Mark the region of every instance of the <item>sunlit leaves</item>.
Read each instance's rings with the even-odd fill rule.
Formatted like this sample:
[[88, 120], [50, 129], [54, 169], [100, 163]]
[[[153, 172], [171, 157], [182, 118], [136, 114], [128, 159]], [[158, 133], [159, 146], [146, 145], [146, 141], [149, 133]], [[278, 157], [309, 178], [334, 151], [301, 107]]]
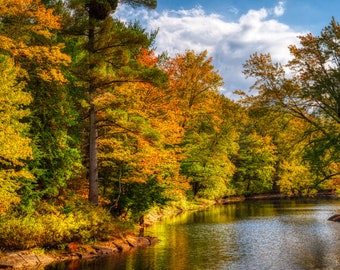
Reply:
[[207, 52], [197, 53], [188, 50], [184, 55], [179, 54], [174, 58], [165, 63], [165, 67], [169, 77], [169, 85], [170, 97], [169, 102], [174, 102], [175, 106], [178, 115], [179, 125], [184, 129], [183, 141], [181, 144], [181, 149], [184, 158], [181, 161], [181, 172], [187, 179], [192, 187], [193, 195], [208, 198], [216, 198], [221, 196], [228, 195], [228, 184], [231, 177], [235, 170], [235, 168], [230, 159], [231, 154], [235, 151], [237, 147], [235, 141], [237, 134], [231, 123], [234, 121], [234, 115], [227, 112], [233, 107], [232, 102], [228, 104], [218, 93], [219, 87], [223, 85], [222, 79], [216, 71], [211, 63], [212, 59], [207, 57]]
[[0, 93], [0, 105], [1, 103], [0, 118], [0, 134], [1, 158], [13, 165], [22, 165], [21, 160], [31, 157], [31, 150], [29, 146], [30, 140], [24, 137], [22, 133], [27, 129], [27, 125], [20, 122], [21, 119], [29, 114], [29, 111], [23, 107], [31, 102], [31, 96], [27, 93], [23, 92], [23, 84], [17, 82], [18, 69], [14, 65], [13, 61], [7, 57], [0, 55], [0, 72], [2, 75], [0, 79], [1, 90]]
[[277, 184], [280, 188], [280, 192], [289, 196], [309, 196], [313, 195], [318, 191], [314, 188], [313, 181], [314, 177], [308, 167], [304, 165], [303, 160], [296, 157], [285, 160], [280, 164], [279, 173], [280, 178]]
[[54, 31], [60, 29], [59, 17], [53, 14], [53, 9], [48, 9], [38, 0], [18, 1], [10, 0], [1, 5], [0, 16], [1, 20], [0, 35], [0, 48], [4, 53], [12, 55], [16, 62], [24, 69], [28, 72], [31, 77], [36, 76], [45, 81], [64, 82], [66, 81], [60, 69], [61, 66], [66, 66], [70, 61], [70, 57], [61, 51], [65, 47], [61, 44], [55, 44], [54, 35]]
[[242, 100], [257, 107], [269, 108], [273, 111], [289, 113], [293, 118], [304, 121], [303, 134], [299, 131], [297, 137], [305, 145], [303, 157], [305, 163], [313, 173], [316, 186], [335, 177], [340, 174], [336, 166], [339, 162], [339, 110], [340, 106], [339, 75], [339, 45], [339, 25], [333, 18], [329, 26], [323, 29], [320, 36], [309, 34], [300, 37], [300, 46], [293, 45], [289, 47], [293, 58], [285, 68], [280, 63], [273, 63], [269, 55], [259, 54], [252, 55], [245, 65], [245, 74], [256, 79], [254, 87], [259, 94]]
[[214, 66], [212, 64], [212, 59], [207, 57], [207, 51], [202, 52], [197, 54], [193, 51], [188, 51], [184, 54], [178, 54], [177, 56], [166, 63], [166, 71], [169, 76], [170, 82], [170, 89], [174, 91], [174, 95], [177, 99], [178, 105], [183, 111], [183, 116], [185, 119], [189, 119], [199, 112], [203, 104], [206, 109], [212, 105], [209, 103], [204, 105], [206, 101], [211, 101], [210, 96], [218, 93], [218, 88], [223, 85], [222, 77], [214, 70]]
[[6, 212], [12, 204], [16, 204], [21, 200], [16, 193], [20, 186], [17, 178], [30, 178], [33, 176], [24, 170], [25, 160], [32, 158], [32, 150], [30, 146], [30, 139], [24, 136], [28, 126], [20, 121], [30, 113], [25, 107], [31, 102], [31, 96], [27, 93], [23, 91], [23, 83], [17, 83], [18, 69], [14, 64], [13, 60], [6, 56], [0, 55], [0, 71], [1, 75], [0, 80], [1, 89], [0, 94], [0, 102], [1, 106], [0, 113], [0, 215]]

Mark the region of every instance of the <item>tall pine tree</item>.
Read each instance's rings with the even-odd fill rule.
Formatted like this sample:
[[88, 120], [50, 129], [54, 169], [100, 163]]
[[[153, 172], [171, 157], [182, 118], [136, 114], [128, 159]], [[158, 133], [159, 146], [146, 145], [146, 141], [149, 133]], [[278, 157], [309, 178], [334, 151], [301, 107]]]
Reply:
[[89, 127], [88, 132], [89, 154], [89, 201], [97, 205], [99, 193], [98, 187], [98, 109], [94, 101], [104, 92], [113, 88], [115, 84], [125, 82], [143, 80], [145, 79], [145, 73], [141, 70], [141, 67], [134, 58], [133, 49], [135, 52], [150, 45], [150, 41], [147, 34], [136, 25], [131, 25], [128, 27], [112, 19], [110, 15], [115, 12], [118, 4], [127, 4], [134, 7], [143, 6], [150, 8], [156, 8], [156, 0], [115, 1], [107, 0], [74, 1], [70, 0], [69, 5], [73, 10], [70, 14], [71, 26], [65, 30], [71, 34], [78, 35], [84, 35], [82, 41], [85, 54], [83, 58], [78, 61], [75, 73], [84, 83], [87, 91], [87, 96]]

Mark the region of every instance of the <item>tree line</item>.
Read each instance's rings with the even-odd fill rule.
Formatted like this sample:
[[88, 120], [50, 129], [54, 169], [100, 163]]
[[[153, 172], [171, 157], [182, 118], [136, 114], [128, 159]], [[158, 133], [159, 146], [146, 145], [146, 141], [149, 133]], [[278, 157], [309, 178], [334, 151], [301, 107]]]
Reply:
[[[115, 216], [136, 221], [153, 206], [202, 199], [214, 200], [226, 197], [268, 193], [279, 193], [291, 196], [311, 196], [322, 190], [338, 191], [340, 178], [340, 68], [340, 24], [333, 18], [317, 37], [311, 34], [299, 37], [301, 45], [288, 47], [293, 59], [286, 65], [272, 62], [269, 54], [253, 53], [244, 65], [244, 75], [255, 79], [253, 94], [238, 90], [239, 100], [233, 101], [219, 93], [224, 81], [214, 68], [207, 51], [197, 52], [189, 50], [170, 58], [166, 53], [156, 55], [153, 46], [157, 32], [148, 32], [136, 22], [124, 23], [111, 17], [119, 4], [156, 8], [156, 0], [24, 0], [5, 0], [0, 11], [0, 69], [1, 73], [0, 112], [0, 218], [11, 224], [22, 225], [21, 221], [36, 216], [50, 215], [68, 217], [73, 223], [78, 216], [81, 220], [90, 213], [106, 211]], [[48, 240], [40, 245], [54, 245], [62, 241], [71, 240], [73, 236], [66, 236], [60, 240]], [[0, 227], [4, 238], [9, 235], [8, 226]], [[84, 239], [99, 236], [90, 230]], [[94, 208], [83, 208], [87, 199]], [[74, 235], [81, 230], [77, 226]]]

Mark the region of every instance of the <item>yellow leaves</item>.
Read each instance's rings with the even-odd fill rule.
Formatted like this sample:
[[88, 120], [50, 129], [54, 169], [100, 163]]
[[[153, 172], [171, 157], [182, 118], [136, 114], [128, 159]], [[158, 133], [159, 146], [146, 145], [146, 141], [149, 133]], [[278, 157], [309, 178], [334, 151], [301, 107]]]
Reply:
[[99, 108], [104, 108], [109, 106], [117, 101], [117, 95], [114, 94], [110, 92], [106, 92], [102, 94], [97, 96], [94, 100], [93, 103], [95, 105]]
[[2, 17], [10, 17], [16, 19], [16, 21], [21, 23], [21, 31], [29, 30], [34, 32], [47, 38], [50, 38], [52, 34], [49, 29], [60, 29], [59, 17], [54, 15], [52, 9], [48, 9], [38, 0], [2, 0], [0, 15]]
[[15, 43], [14, 42], [11, 38], [5, 36], [1, 36], [0, 34], [0, 45], [2, 49], [6, 51], [10, 51], [15, 47]]
[[[31, 98], [29, 94], [22, 91], [23, 85], [16, 82], [16, 77], [18, 73], [18, 69], [14, 65], [13, 61], [7, 57], [0, 55], [0, 74], [3, 74], [0, 78], [0, 105], [1, 107], [0, 114], [0, 182], [5, 181], [6, 183], [0, 185], [0, 198], [4, 198], [5, 202], [0, 200], [0, 212], [6, 210], [10, 205], [18, 202], [15, 190], [16, 184], [12, 179], [17, 177], [32, 178], [32, 176], [27, 172], [19, 168], [25, 165], [24, 161], [32, 157], [32, 150], [30, 146], [30, 139], [22, 136], [23, 131], [27, 128], [27, 124], [21, 123], [20, 120], [30, 112], [21, 108], [24, 105], [28, 105], [31, 100]], [[12, 199], [8, 199], [6, 198], [12, 195]], [[15, 167], [17, 170], [10, 169]]]
[[[57, 16], [53, 14], [53, 9], [46, 9], [44, 5], [41, 4], [39, 0], [32, 0], [32, 4], [36, 5], [36, 9], [30, 13], [27, 14], [33, 17], [35, 17], [41, 26], [37, 29], [38, 33], [40, 31], [45, 31], [47, 30], [42, 28], [44, 27], [48, 27], [50, 29], [60, 29], [61, 27], [60, 22], [60, 18]], [[45, 37], [50, 37], [50, 35], [49, 35]]]
[[4, 214], [9, 210], [12, 205], [17, 205], [20, 201], [20, 199], [16, 193], [16, 189], [18, 188], [18, 185], [8, 177], [8, 172], [0, 171], [0, 216]]
[[61, 71], [54, 68], [53, 68], [50, 70], [46, 70], [38, 68], [37, 71], [38, 76], [43, 80], [47, 82], [51, 82], [66, 83], [67, 81], [67, 79], [66, 79]]
[[67, 82], [67, 81], [59, 68], [60, 65], [67, 66], [71, 61], [71, 57], [61, 52], [65, 45], [60, 44], [53, 46], [26, 46], [23, 42], [19, 42], [16, 48], [12, 50], [13, 54], [16, 59], [23, 60], [27, 60], [33, 62], [36, 66], [36, 71], [39, 77], [43, 80], [49, 82], [55, 81], [53, 82], [63, 83]]
[[84, 109], [88, 109], [86, 110], [90, 109], [90, 105], [91, 106], [87, 100], [83, 99], [79, 100], [79, 102], [80, 106]]
[[12, 126], [6, 126], [2, 123], [0, 123], [0, 149], [1, 157], [11, 161], [12, 164], [16, 166], [21, 166], [25, 165], [19, 160], [30, 158], [32, 155], [32, 151], [29, 146], [30, 142], [30, 139], [22, 137], [18, 134], [17, 129], [18, 127], [13, 128]]
[[276, 183], [280, 188], [280, 192], [281, 192], [290, 196], [295, 195], [309, 195], [315, 190], [310, 189], [313, 183], [313, 176], [308, 167], [303, 164], [301, 159], [295, 158], [297, 159], [285, 160], [280, 164], [280, 175], [279, 173], [280, 180]]
[[[193, 51], [188, 51], [182, 55], [178, 55], [174, 58], [169, 60], [165, 65], [165, 70], [169, 76], [170, 82], [169, 91], [171, 96], [170, 100], [175, 102], [174, 106], [180, 114], [182, 121], [180, 125], [185, 128], [191, 123], [192, 125], [196, 121], [208, 115], [215, 115], [213, 120], [217, 120], [216, 106], [218, 102], [218, 88], [223, 85], [222, 77], [215, 71], [213, 66], [211, 63], [211, 58], [207, 58], [207, 52], [205, 51], [196, 55]], [[218, 129], [217, 124], [214, 128]]]
[[16, 63], [20, 63], [21, 67], [29, 73], [35, 72], [42, 80], [50, 82], [52, 81], [65, 84], [66, 80], [59, 67], [69, 65], [71, 58], [61, 51], [66, 47], [62, 44], [51, 45], [51, 40], [54, 35], [53, 30], [60, 29], [59, 17], [54, 15], [52, 9], [48, 9], [38, 0], [5, 0], [1, 6], [0, 13], [0, 18], [10, 18], [11, 23], [6, 24], [6, 20], [2, 21], [3, 26], [0, 30], [0, 48], [10, 53], [14, 58]]

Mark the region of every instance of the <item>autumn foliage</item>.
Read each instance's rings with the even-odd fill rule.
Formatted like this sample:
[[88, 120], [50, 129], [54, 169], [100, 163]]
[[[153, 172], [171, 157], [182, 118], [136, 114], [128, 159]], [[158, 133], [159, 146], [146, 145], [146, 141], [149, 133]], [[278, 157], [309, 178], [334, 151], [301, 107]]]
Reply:
[[[300, 37], [300, 46], [290, 46], [292, 59], [287, 66], [272, 62], [270, 54], [255, 53], [244, 63], [244, 74], [255, 79], [252, 95], [239, 90], [240, 101], [232, 101], [222, 94], [221, 90], [225, 82], [215, 69], [208, 51], [198, 52], [190, 50], [171, 56], [164, 54], [158, 55], [152, 46], [156, 33], [148, 33], [137, 23], [124, 23], [109, 16], [116, 8], [119, 1], [72, 1], [0, 0], [0, 241], [0, 247], [28, 248], [36, 246], [53, 247], [69, 241], [90, 241], [107, 237], [115, 229], [109, 225], [113, 218], [137, 222], [153, 207], [180, 206], [189, 201], [214, 200], [232, 196], [247, 196], [266, 193], [280, 193], [289, 196], [313, 196], [321, 190], [338, 191], [340, 180], [340, 138], [339, 49], [340, 27], [334, 18], [319, 36], [308, 35]], [[133, 6], [155, 7], [156, 1], [122, 1]], [[97, 9], [101, 4], [106, 10]]]

